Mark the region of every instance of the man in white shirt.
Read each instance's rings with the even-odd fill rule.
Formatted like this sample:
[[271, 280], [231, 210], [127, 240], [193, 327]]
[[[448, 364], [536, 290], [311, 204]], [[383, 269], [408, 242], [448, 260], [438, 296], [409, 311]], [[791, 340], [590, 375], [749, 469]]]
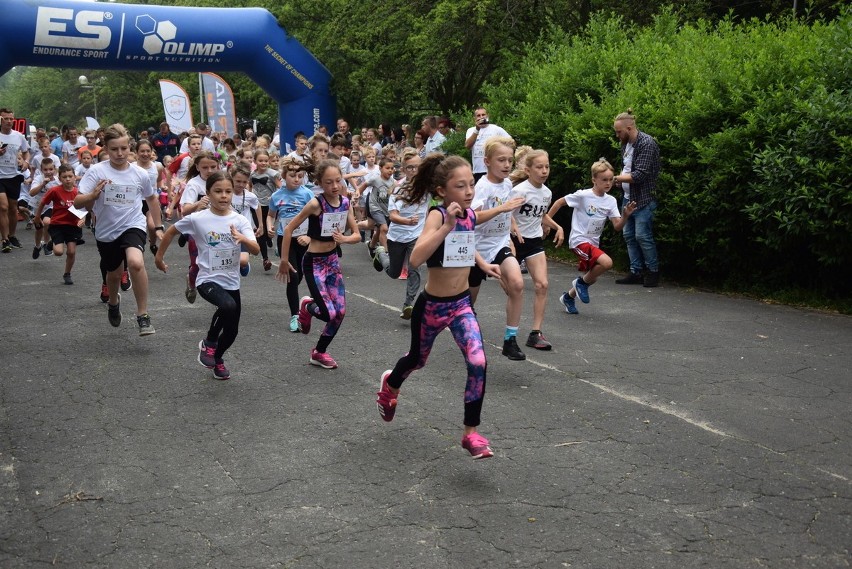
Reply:
[[441, 146], [445, 140], [445, 137], [438, 130], [438, 120], [436, 116], [426, 116], [422, 122], [422, 128], [429, 135], [424, 147], [427, 154], [431, 152], [440, 151]]
[[480, 107], [474, 110], [474, 126], [469, 128], [466, 133], [465, 145], [471, 151], [472, 159], [472, 169], [474, 176], [474, 180], [478, 181], [487, 171], [484, 158], [484, 152], [485, 142], [490, 138], [496, 136], [511, 137], [503, 128], [490, 123], [487, 111], [484, 107]]
[[18, 156], [20, 152], [26, 164], [29, 156], [29, 147], [25, 138], [21, 133], [12, 130], [14, 119], [14, 113], [6, 108], [0, 108], [0, 235], [2, 235], [2, 253], [9, 253], [12, 249], [22, 247], [16, 236], [16, 231], [18, 214], [17, 205], [24, 176], [18, 169]]
[[[195, 128], [195, 134], [198, 134], [202, 136], [202, 150], [206, 150], [212, 152], [216, 152], [215, 146], [213, 142], [209, 137], [210, 132], [207, 125], [204, 123], [198, 123]], [[180, 154], [188, 152], [188, 138], [184, 138], [179, 151]]]

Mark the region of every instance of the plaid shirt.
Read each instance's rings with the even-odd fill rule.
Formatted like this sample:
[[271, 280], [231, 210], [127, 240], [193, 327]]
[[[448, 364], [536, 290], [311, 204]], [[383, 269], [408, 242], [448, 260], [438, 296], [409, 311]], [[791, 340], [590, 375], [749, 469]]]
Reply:
[[[634, 149], [632, 161], [630, 191], [631, 199], [636, 202], [637, 209], [641, 209], [655, 199], [656, 185], [660, 170], [659, 146], [652, 136], [640, 131], [633, 145]], [[624, 154], [624, 146], [622, 146], [622, 158]]]

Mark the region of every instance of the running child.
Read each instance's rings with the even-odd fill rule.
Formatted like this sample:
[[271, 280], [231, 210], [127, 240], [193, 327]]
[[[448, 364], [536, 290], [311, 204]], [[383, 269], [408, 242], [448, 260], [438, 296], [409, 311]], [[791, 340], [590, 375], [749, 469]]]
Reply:
[[74, 173], [77, 181], [79, 182], [88, 170], [93, 163], [94, 159], [94, 155], [88, 150], [84, 149], [80, 153], [79, 163], [75, 169]]
[[[234, 186], [234, 192], [232, 198], [232, 207], [236, 213], [243, 215], [249, 222], [250, 227], [255, 231], [255, 238], [259, 237], [260, 232], [262, 228], [258, 227], [260, 219], [260, 205], [257, 196], [252, 192], [248, 190], [251, 175], [250, 168], [241, 162], [230, 168], [229, 172]], [[250, 271], [250, 265], [248, 257], [246, 257], [246, 263], [241, 263], [240, 270], [241, 276], [246, 277]], [[244, 248], [240, 249], [245, 252]]]
[[198, 361], [204, 367], [213, 370], [214, 379], [229, 380], [230, 373], [223, 359], [224, 354], [232, 345], [237, 337], [241, 312], [239, 265], [248, 262], [248, 254], [258, 254], [260, 249], [250, 224], [245, 217], [233, 211], [231, 206], [234, 187], [230, 176], [224, 172], [218, 171], [208, 176], [205, 182], [206, 196], [209, 208], [183, 218], [168, 229], [162, 239], [155, 261], [157, 268], [166, 273], [169, 269], [164, 260], [164, 254], [176, 234], [192, 235], [199, 248], [197, 286], [201, 297], [217, 307], [206, 336], [199, 343]]
[[608, 218], [616, 231], [620, 231], [636, 207], [636, 203], [631, 201], [625, 205], [623, 215], [619, 213], [617, 200], [608, 193], [613, 185], [614, 169], [603, 157], [591, 166], [593, 188], [579, 190], [554, 202], [547, 215], [552, 219], [562, 206], [567, 205], [573, 209], [568, 245], [580, 260], [578, 267], [580, 272], [584, 274], [573, 280], [571, 289], [560, 296], [560, 300], [568, 314], [578, 314], [575, 301], [578, 296], [583, 303], [590, 303], [588, 287], [595, 283], [601, 275], [612, 268], [613, 263], [611, 258], [599, 248], [600, 238]]
[[[291, 156], [287, 156], [281, 162], [284, 173], [284, 186], [275, 192], [270, 199], [268, 218], [266, 224], [271, 235], [274, 231], [277, 235], [277, 250], [282, 254], [285, 228], [314, 197], [314, 193], [303, 185], [304, 174], [302, 162]], [[298, 287], [303, 278], [302, 260], [312, 240], [307, 233], [309, 223], [307, 219], [293, 231], [288, 248], [288, 258], [282, 257], [282, 264], [287, 260], [296, 271], [291, 275], [286, 288], [286, 296], [291, 314], [289, 330], [294, 333], [299, 332], [298, 316], [300, 299]]]
[[545, 150], [530, 150], [516, 157], [516, 163], [520, 168], [513, 172], [512, 179], [518, 180], [509, 197], [522, 197], [525, 203], [513, 212], [513, 218], [518, 230], [512, 239], [518, 261], [524, 261], [534, 284], [535, 292], [532, 328], [525, 345], [540, 350], [551, 350], [552, 346], [542, 334], [542, 325], [546, 306], [548, 286], [547, 265], [543, 242], [545, 234], [543, 226], [556, 231], [555, 244], [560, 245], [564, 239], [563, 229], [546, 214], [550, 204], [552, 192], [545, 184], [549, 174], [549, 157]]
[[272, 194], [280, 188], [283, 182], [279, 172], [269, 167], [270, 155], [266, 149], [257, 149], [254, 154], [255, 169], [251, 176], [252, 190], [259, 200], [261, 209], [261, 218], [258, 224], [262, 230], [259, 234], [260, 250], [263, 261], [263, 270], [268, 271], [272, 268], [272, 264], [268, 257], [268, 248], [273, 245], [266, 222], [266, 217], [269, 210], [269, 201]]
[[[184, 218], [196, 212], [202, 211], [208, 207], [209, 201], [206, 191], [206, 180], [219, 169], [219, 162], [216, 154], [209, 151], [200, 150], [196, 154], [188, 168], [185, 180], [185, 186], [180, 198], [181, 214]], [[180, 237], [186, 243], [190, 258], [190, 262], [186, 282], [185, 297], [190, 304], [194, 303], [197, 298], [196, 279], [199, 269], [197, 264], [198, 248], [191, 234], [187, 234]]]
[[449, 328], [466, 361], [467, 381], [464, 396], [464, 433], [460, 443], [476, 460], [493, 456], [488, 440], [477, 432], [485, 390], [487, 364], [479, 324], [471, 306], [468, 282], [470, 267], [477, 263], [486, 274], [499, 278], [499, 266], [486, 264], [475, 251], [474, 236], [476, 213], [470, 208], [474, 195], [473, 177], [469, 163], [460, 157], [432, 153], [422, 162], [413, 181], [410, 197], [412, 202], [418, 202], [429, 193], [441, 196], [443, 203], [429, 211], [424, 228], [411, 254], [411, 264], [416, 267], [425, 262], [429, 270], [425, 287], [415, 303], [411, 323], [411, 341], [408, 353], [398, 360], [394, 368], [383, 372], [376, 400], [379, 412], [384, 421], [390, 422], [394, 417], [401, 386], [411, 372], [425, 365], [436, 337], [445, 328]]
[[37, 207], [35, 214], [37, 230], [42, 228], [41, 216], [44, 209], [52, 207], [52, 214], [50, 218], [48, 230], [53, 244], [52, 254], [61, 258], [67, 249], [63, 279], [64, 285], [74, 285], [71, 273], [75, 260], [77, 242], [82, 236], [82, 226], [84, 222], [84, 217], [78, 217], [74, 212], [77, 208], [73, 208], [74, 200], [78, 193], [74, 171], [69, 165], [61, 165], [58, 170], [60, 185], [52, 187], [43, 197]]
[[[526, 360], [526, 356], [518, 346], [516, 339], [523, 307], [523, 297], [524, 283], [519, 264], [510, 243], [510, 233], [513, 228], [513, 216], [507, 211], [486, 222], [480, 221], [475, 229], [477, 251], [489, 262], [500, 266], [500, 284], [507, 297], [506, 304], [506, 324], [502, 352], [508, 359], [516, 361]], [[512, 192], [512, 184], [508, 179], [512, 169], [515, 144], [511, 137], [494, 136], [486, 142], [483, 149], [486, 174], [476, 182], [473, 206], [481, 221], [485, 213], [500, 208], [510, 202], [509, 198]], [[472, 303], [476, 302], [481, 285], [487, 277], [478, 267], [472, 267], [469, 279]], [[520, 198], [513, 204], [518, 206], [524, 203]]]
[[374, 268], [378, 271], [383, 271], [383, 266], [379, 256], [387, 254], [387, 236], [389, 220], [388, 202], [396, 183], [393, 177], [394, 171], [394, 165], [393, 161], [383, 157], [378, 163], [379, 169], [378, 174], [368, 176], [363, 183], [356, 188], [356, 196], [364, 193], [365, 189], [370, 188], [367, 200], [367, 209], [369, 217], [372, 222], [367, 221], [359, 223], [359, 229], [364, 230], [374, 227], [374, 235], [370, 242], [370, 246], [374, 247], [373, 258]]
[[[298, 320], [301, 333], [308, 334], [311, 328], [311, 318], [315, 317], [327, 324], [311, 354], [310, 363], [327, 369], [338, 368], [338, 363], [326, 352], [345, 316], [346, 307], [344, 282], [336, 249], [341, 243], [357, 243], [360, 239], [349, 200], [345, 195], [345, 187], [338, 162], [325, 159], [316, 165], [314, 175], [323, 192], [315, 195], [285, 227], [282, 243], [281, 260], [276, 278], [281, 282], [288, 283], [295, 277], [296, 271], [293, 265], [288, 261], [293, 234], [308, 219], [307, 236], [311, 239], [302, 261], [303, 271], [311, 296], [305, 296], [300, 301]], [[347, 236], [343, 233], [348, 227], [353, 233]]]
[[[137, 142], [136, 151], [137, 156], [136, 165], [144, 170], [148, 173], [152, 185], [157, 191], [157, 195], [158, 209], [160, 206], [159, 198], [161, 189], [160, 182], [164, 169], [162, 165], [154, 160], [155, 155], [153, 145], [146, 139], [142, 139]], [[157, 251], [157, 240], [154, 225], [153, 218], [147, 206], [147, 202], [143, 202], [143, 212], [146, 216], [147, 229], [150, 251], [155, 255]], [[82, 161], [82, 152], [81, 154], [81, 163]]]
[[104, 140], [108, 156], [107, 160], [91, 166], [80, 182], [78, 194], [74, 201], [75, 207], [91, 209], [97, 220], [96, 242], [101, 259], [101, 268], [105, 271], [108, 297], [108, 320], [112, 326], [119, 327], [122, 321], [119, 290], [123, 265], [125, 260], [134, 282], [133, 290], [137, 306], [136, 317], [140, 337], [156, 333], [147, 312], [148, 290], [148, 278], [145, 268], [143, 254], [146, 238], [146, 222], [141, 207], [142, 199], [146, 200], [153, 215], [158, 238], [162, 237], [162, 228], [156, 192], [146, 171], [128, 162], [129, 146], [129, 137], [123, 125], [115, 124], [105, 129]]
[[[30, 203], [32, 208], [38, 208], [49, 190], [62, 184], [56, 173], [55, 165], [51, 157], [42, 158], [41, 169], [36, 174], [30, 187]], [[53, 254], [53, 244], [49, 242], [45, 243], [51, 221], [52, 211], [52, 204], [38, 212], [38, 216], [34, 216], [34, 234], [35, 244], [32, 254], [32, 259], [38, 259], [42, 250], [47, 257]]]

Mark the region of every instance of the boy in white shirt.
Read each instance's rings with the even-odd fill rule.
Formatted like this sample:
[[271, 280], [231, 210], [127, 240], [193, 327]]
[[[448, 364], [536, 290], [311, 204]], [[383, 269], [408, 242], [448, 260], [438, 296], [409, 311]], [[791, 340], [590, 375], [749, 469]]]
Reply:
[[589, 189], [579, 190], [556, 201], [549, 210], [548, 216], [552, 219], [561, 207], [566, 204], [574, 209], [568, 243], [570, 247], [580, 260], [579, 270], [585, 274], [573, 280], [571, 289], [561, 295], [560, 300], [568, 314], [579, 314], [574, 301], [578, 296], [583, 303], [589, 303], [588, 287], [595, 283], [601, 275], [612, 268], [613, 263], [611, 258], [599, 248], [600, 238], [608, 218], [611, 221], [615, 230], [619, 232], [637, 205], [631, 201], [624, 208], [623, 217], [619, 212], [616, 199], [608, 193], [613, 183], [614, 171], [611, 165], [603, 157], [591, 166], [593, 187]]

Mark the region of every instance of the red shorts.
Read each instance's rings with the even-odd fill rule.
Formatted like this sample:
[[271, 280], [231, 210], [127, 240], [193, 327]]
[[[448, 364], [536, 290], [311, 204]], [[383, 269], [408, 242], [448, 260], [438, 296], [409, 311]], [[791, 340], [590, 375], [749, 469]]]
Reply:
[[580, 272], [587, 272], [594, 266], [600, 256], [604, 255], [606, 253], [590, 243], [586, 242], [572, 249], [577, 256], [579, 260], [578, 268]]

